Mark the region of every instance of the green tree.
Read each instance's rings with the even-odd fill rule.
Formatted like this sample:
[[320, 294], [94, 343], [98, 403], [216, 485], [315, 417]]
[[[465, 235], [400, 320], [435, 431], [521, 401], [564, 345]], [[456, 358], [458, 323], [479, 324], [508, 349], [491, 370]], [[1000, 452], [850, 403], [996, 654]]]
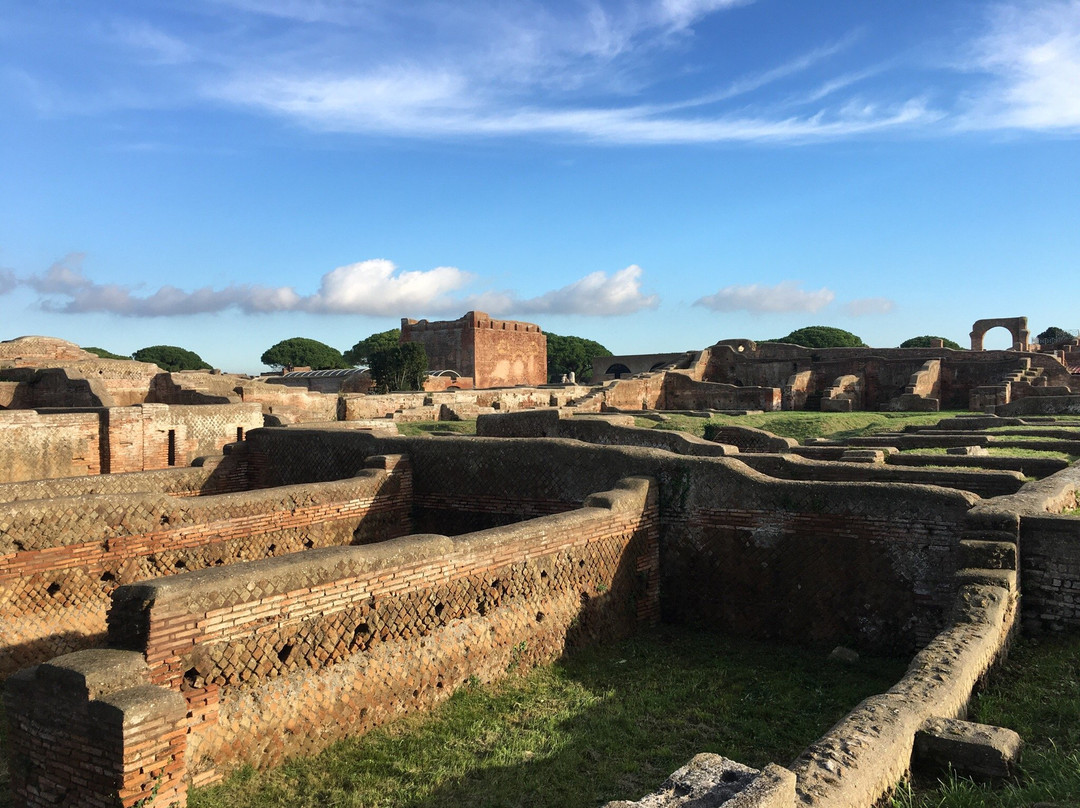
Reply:
[[562, 336], [548, 332], [546, 336], [547, 340], [547, 371], [549, 383], [559, 383], [564, 374], [574, 373], [576, 381], [587, 382], [591, 380], [593, 357], [611, 356], [612, 352], [602, 345], [592, 340], [575, 336]]
[[127, 356], [119, 355], [105, 349], [91, 346], [92, 347], [85, 347], [82, 349], [103, 359], [125, 360], [131, 361], [132, 356]]
[[955, 342], [946, 338], [928, 335], [924, 335], [908, 339], [900, 344], [899, 348], [931, 348], [933, 340], [943, 340], [944, 347], [956, 350], [964, 350], [962, 346]]
[[400, 343], [400, 329], [396, 328], [381, 332], [375, 333], [357, 343], [351, 348], [346, 350], [343, 355], [346, 362], [353, 366], [371, 364], [371, 356], [377, 351], [392, 348]]
[[152, 363], [166, 371], [198, 370], [211, 369], [211, 365], [207, 364], [197, 353], [176, 346], [164, 345], [154, 345], [137, 350], [131, 357], [137, 361]]
[[324, 343], [309, 338], [295, 337], [277, 343], [262, 354], [261, 363], [275, 368], [296, 367], [310, 367], [314, 370], [347, 368], [351, 366], [344, 360], [340, 351]]
[[809, 348], [862, 347], [868, 347], [857, 335], [839, 328], [824, 326], [811, 326], [795, 330], [786, 336], [778, 339], [767, 340], [763, 342], [784, 343], [798, 345]]
[[370, 371], [376, 393], [406, 390], [421, 390], [428, 371], [428, 361], [425, 349], [421, 343], [410, 342], [377, 350], [370, 355]]
[[1052, 347], [1071, 341], [1076, 338], [1069, 332], [1064, 329], [1055, 326], [1051, 326], [1036, 337], [1041, 346], [1047, 346]]

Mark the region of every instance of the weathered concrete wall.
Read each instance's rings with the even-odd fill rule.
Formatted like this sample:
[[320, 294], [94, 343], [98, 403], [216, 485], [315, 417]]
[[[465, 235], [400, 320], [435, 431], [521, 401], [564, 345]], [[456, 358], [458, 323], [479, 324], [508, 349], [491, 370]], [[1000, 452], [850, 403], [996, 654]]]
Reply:
[[98, 475], [101, 471], [101, 427], [99, 417], [96, 413], [72, 413], [40, 414], [32, 410], [0, 411], [0, 482], [58, 478], [81, 475]]
[[547, 382], [546, 338], [537, 325], [523, 322], [491, 319], [485, 312], [472, 311], [457, 320], [433, 322], [402, 319], [401, 342], [419, 342], [425, 347], [431, 371], [451, 369], [466, 377], [471, 377], [475, 388], [504, 387], [518, 385], [541, 385]]
[[[116, 672], [81, 699], [90, 702], [125, 685], [152, 686], [142, 721], [119, 733], [129, 747], [154, 716], [174, 723], [177, 713], [169, 691], [187, 700], [186, 747], [138, 748], [141, 779], [122, 784], [131, 793], [147, 794], [161, 768], [168, 770], [171, 799], [185, 780], [197, 786], [244, 762], [266, 767], [290, 755], [315, 752], [337, 739], [444, 700], [471, 677], [490, 682], [514, 668], [557, 659], [568, 646], [628, 633], [657, 617], [658, 521], [655, 487], [648, 479], [627, 479], [614, 490], [590, 496], [581, 510], [461, 537], [413, 536], [364, 547], [328, 549], [124, 587], [115, 592], [109, 619], [110, 645], [137, 653], [113, 661]], [[75, 790], [82, 776], [95, 792], [79, 804], [96, 805], [110, 794], [110, 785], [82, 770], [116, 770], [118, 752], [115, 746], [97, 750], [98, 766], [79, 766], [89, 751], [84, 725], [65, 726], [56, 687], [48, 687], [51, 670], [72, 671], [87, 667], [84, 656], [72, 655], [19, 675], [15, 692], [31, 698], [8, 700], [12, 744], [21, 751], [13, 757], [12, 778], [18, 805], [38, 806], [63, 789]], [[59, 767], [46, 739], [57, 737], [77, 766]], [[151, 799], [149, 805], [165, 806], [165, 799]], [[144, 656], [149, 670], [135, 668]]]
[[64, 652], [101, 641], [109, 595], [120, 584], [299, 551], [309, 548], [375, 541], [409, 532], [412, 501], [411, 474], [404, 458], [366, 458], [350, 476], [337, 482], [208, 496], [178, 498], [160, 493], [101, 494], [0, 504], [0, 650], [0, 675]]

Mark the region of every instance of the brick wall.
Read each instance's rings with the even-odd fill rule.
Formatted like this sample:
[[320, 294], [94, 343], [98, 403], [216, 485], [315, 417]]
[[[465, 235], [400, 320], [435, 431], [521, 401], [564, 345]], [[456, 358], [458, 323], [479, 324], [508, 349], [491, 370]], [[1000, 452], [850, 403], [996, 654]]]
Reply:
[[412, 491], [409, 463], [402, 457], [379, 457], [366, 460], [369, 467], [356, 476], [331, 483], [209, 496], [178, 498], [160, 494], [102, 495], [0, 504], [0, 593], [0, 675], [63, 652], [92, 645], [102, 639], [109, 596], [121, 584], [313, 548], [376, 541], [409, 532]]
[[644, 448], [589, 445], [560, 439], [500, 439], [376, 437], [359, 433], [261, 430], [250, 437], [268, 485], [342, 476], [366, 453], [407, 452], [413, 463], [418, 527], [469, 530], [578, 506], [590, 490], [612, 486], [624, 474], [646, 475], [660, 480], [664, 559], [664, 615], [674, 621], [707, 623], [736, 633], [824, 643], [842, 641], [869, 648], [907, 650], [928, 639], [941, 625], [950, 596], [962, 518], [979, 498], [970, 493], [903, 483], [829, 482], [778, 480], [751, 470], [735, 458], [687, 457]]
[[1025, 629], [1038, 632], [1045, 631], [1076, 630], [1080, 625], [1080, 517], [1026, 515], [1021, 518], [1020, 533], [1021, 572], [1023, 583], [1023, 618]]
[[471, 377], [475, 388], [507, 387], [521, 384], [541, 385], [547, 382], [546, 338], [536, 324], [492, 319], [484, 312], [469, 312], [458, 320], [433, 322], [402, 319], [401, 338], [403, 342], [419, 342], [424, 346], [429, 362], [429, 368], [434, 371], [452, 369], [464, 376]]
[[[173, 797], [186, 783], [201, 785], [244, 762], [266, 767], [290, 755], [313, 752], [346, 735], [360, 732], [404, 713], [441, 702], [472, 677], [489, 682], [516, 668], [556, 659], [569, 645], [624, 635], [657, 619], [658, 519], [655, 487], [648, 479], [626, 479], [614, 490], [590, 496], [581, 510], [461, 537], [413, 536], [364, 547], [332, 548], [123, 587], [114, 593], [108, 629], [115, 674], [79, 691], [79, 670], [107, 666], [74, 654], [17, 675], [17, 695], [6, 702], [19, 752], [11, 757], [16, 804], [40, 805], [39, 793], [62, 794], [69, 804], [99, 805], [118, 791], [98, 775], [124, 768], [137, 774], [123, 785], [122, 800], [149, 793], [158, 772], [164, 772]], [[68, 704], [98, 704], [140, 687], [145, 699], [141, 722], [121, 723], [122, 748], [140, 753], [120, 763], [120, 744], [93, 744], [102, 719], [65, 726], [58, 718]], [[178, 692], [187, 700], [186, 737], [172, 745], [176, 708], [167, 695]], [[153, 749], [143, 729], [154, 720], [162, 731]], [[68, 688], [47, 686], [54, 670], [68, 677]], [[58, 762], [56, 747], [68, 753]]]
[[98, 414], [85, 412], [65, 413], [40, 413], [30, 410], [0, 411], [0, 483], [48, 479], [101, 473], [100, 423]]

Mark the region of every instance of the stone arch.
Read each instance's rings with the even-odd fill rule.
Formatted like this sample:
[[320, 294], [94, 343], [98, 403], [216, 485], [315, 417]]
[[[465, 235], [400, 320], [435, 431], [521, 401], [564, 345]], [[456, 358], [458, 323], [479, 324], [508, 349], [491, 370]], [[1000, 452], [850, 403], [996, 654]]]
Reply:
[[628, 376], [631, 375], [631, 369], [624, 364], [620, 363], [616, 363], [609, 366], [605, 372], [605, 376], [610, 375], [617, 379], [621, 378], [624, 375]]
[[1004, 327], [1010, 332], [1013, 338], [1012, 350], [1019, 351], [1025, 351], [1028, 347], [1030, 336], [1026, 317], [1017, 317], [1013, 318], [995, 318], [978, 320], [974, 323], [970, 334], [972, 351], [983, 351], [983, 341], [985, 333], [996, 327]]

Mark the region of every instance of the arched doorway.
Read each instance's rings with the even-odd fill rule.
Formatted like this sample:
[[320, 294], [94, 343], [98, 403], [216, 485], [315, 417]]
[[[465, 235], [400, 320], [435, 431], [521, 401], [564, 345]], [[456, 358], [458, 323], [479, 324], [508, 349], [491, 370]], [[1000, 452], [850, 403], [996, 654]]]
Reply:
[[605, 376], [612, 376], [616, 379], [631, 375], [631, 370], [624, 364], [619, 363], [609, 366], [605, 372]]

